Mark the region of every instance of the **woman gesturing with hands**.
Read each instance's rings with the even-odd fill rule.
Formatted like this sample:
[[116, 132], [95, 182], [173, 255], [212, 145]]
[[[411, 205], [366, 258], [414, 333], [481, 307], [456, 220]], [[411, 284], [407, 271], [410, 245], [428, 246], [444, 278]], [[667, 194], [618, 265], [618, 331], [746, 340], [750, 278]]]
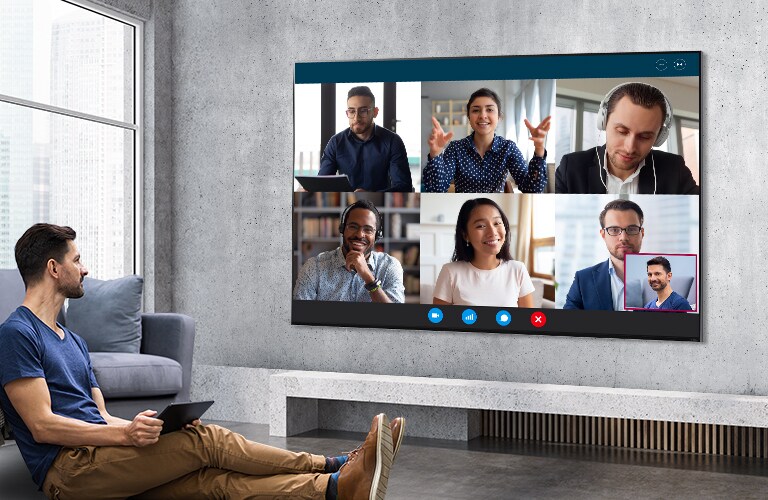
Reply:
[[445, 133], [438, 121], [435, 117], [432, 117], [433, 128], [428, 140], [428, 144], [431, 157], [436, 157], [440, 155], [453, 137], [454, 133], [452, 132]]
[[522, 192], [543, 193], [547, 180], [545, 140], [551, 125], [551, 117], [547, 117], [535, 128], [526, 118], [525, 123], [534, 144], [534, 156], [527, 165], [515, 143], [495, 134], [498, 122], [502, 117], [500, 97], [490, 89], [482, 88], [472, 94], [467, 104], [467, 116], [473, 132], [465, 138], [451, 142], [453, 132], [445, 132], [436, 118], [432, 118], [433, 127], [428, 139], [429, 157], [422, 173], [423, 183], [422, 192], [446, 192], [453, 181], [456, 192], [502, 192], [507, 174], [511, 175]]

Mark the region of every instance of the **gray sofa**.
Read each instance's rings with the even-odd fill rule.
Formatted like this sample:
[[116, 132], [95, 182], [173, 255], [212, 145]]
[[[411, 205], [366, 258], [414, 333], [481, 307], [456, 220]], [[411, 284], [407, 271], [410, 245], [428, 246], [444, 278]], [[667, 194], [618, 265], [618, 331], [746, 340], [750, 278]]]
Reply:
[[[166, 313], [141, 314], [141, 337], [139, 353], [115, 352], [91, 352], [92, 366], [106, 401], [108, 411], [113, 415], [131, 419], [139, 412], [148, 409], [160, 411], [169, 403], [179, 401], [189, 401], [195, 330], [194, 320], [186, 315]], [[22, 303], [25, 293], [23, 283], [17, 270], [0, 270], [0, 324]], [[67, 316], [62, 312], [58, 320], [66, 326]], [[109, 332], [102, 332], [107, 337]]]

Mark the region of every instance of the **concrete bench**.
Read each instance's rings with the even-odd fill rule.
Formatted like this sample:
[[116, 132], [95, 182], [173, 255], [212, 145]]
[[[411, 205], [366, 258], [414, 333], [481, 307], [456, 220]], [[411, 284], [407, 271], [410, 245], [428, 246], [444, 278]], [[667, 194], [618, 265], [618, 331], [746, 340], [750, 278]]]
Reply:
[[[426, 412], [411, 420], [432, 422], [432, 428], [424, 422], [410, 435], [448, 439], [469, 440], [480, 434], [480, 410], [492, 410], [606, 417], [758, 427], [768, 427], [768, 397], [686, 392], [471, 380], [303, 371], [290, 371], [270, 375], [269, 394], [270, 434], [277, 436], [289, 436], [319, 428], [340, 429], [333, 425], [339, 418], [331, 402], [354, 402], [360, 410], [368, 410], [355, 426], [365, 428], [365, 420], [384, 405], [404, 405], [412, 411], [419, 410]], [[325, 410], [333, 414], [324, 416]]]

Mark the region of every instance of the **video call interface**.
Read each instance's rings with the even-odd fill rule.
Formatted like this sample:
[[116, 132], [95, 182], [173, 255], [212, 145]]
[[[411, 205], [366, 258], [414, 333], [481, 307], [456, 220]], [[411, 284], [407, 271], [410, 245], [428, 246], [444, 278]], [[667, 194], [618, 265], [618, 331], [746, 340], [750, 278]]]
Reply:
[[292, 324], [450, 332], [577, 336], [701, 341], [701, 260], [700, 51], [317, 62], [295, 63], [294, 122]]

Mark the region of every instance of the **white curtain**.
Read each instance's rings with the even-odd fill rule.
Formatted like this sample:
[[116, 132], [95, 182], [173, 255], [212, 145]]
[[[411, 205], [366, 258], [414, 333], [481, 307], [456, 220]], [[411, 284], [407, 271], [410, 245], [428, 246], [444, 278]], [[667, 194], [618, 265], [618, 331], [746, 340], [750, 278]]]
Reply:
[[532, 235], [532, 226], [531, 222], [532, 202], [533, 200], [532, 195], [521, 194], [515, 196], [519, 198], [518, 229], [516, 249], [513, 258], [524, 263], [528, 269], [529, 265], [530, 242]]
[[[555, 114], [556, 80], [525, 80], [521, 81], [515, 81], [516, 85], [508, 85], [507, 90], [514, 93], [506, 98], [513, 103], [511, 123], [507, 123], [509, 137], [513, 137], [527, 162], [533, 155], [533, 143], [529, 139], [529, 133], [522, 120], [527, 118], [534, 126], [538, 125], [543, 118]], [[510, 125], [514, 125], [513, 129]]]

